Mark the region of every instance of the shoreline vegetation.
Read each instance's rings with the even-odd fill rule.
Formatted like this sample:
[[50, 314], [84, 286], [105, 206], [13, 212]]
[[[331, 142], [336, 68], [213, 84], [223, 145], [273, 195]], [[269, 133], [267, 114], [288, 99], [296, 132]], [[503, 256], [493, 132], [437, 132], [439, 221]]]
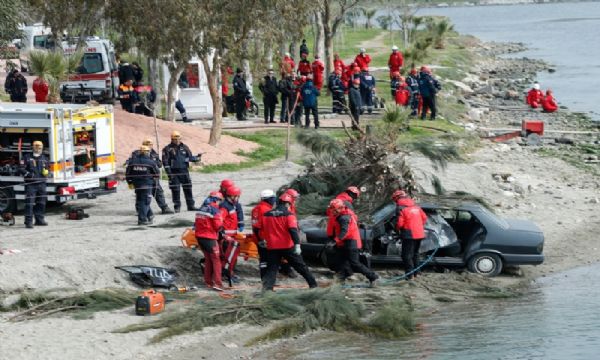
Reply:
[[[507, 275], [492, 279], [460, 271], [428, 274], [415, 282], [403, 282], [371, 290], [334, 287], [311, 292], [304, 290], [284, 290], [273, 296], [251, 296], [251, 291], [243, 291], [232, 300], [224, 299], [213, 293], [167, 294], [175, 301], [167, 306], [166, 313], [150, 320], [136, 321], [131, 311], [115, 310], [117, 316], [129, 318], [120, 322], [111, 317], [113, 325], [103, 330], [111, 340], [116, 336], [131, 336], [130, 331], [138, 334], [135, 339], [155, 343], [147, 353], [151, 355], [170, 353], [175, 358], [181, 358], [211, 341], [226, 345], [227, 351], [213, 347], [203, 354], [207, 359], [233, 355], [251, 357], [254, 353], [271, 349], [288, 338], [314, 331], [363, 331], [374, 336], [393, 338], [409, 336], [417, 330], [417, 320], [447, 303], [485, 298], [498, 300], [523, 295], [533, 279], [546, 273], [533, 271], [525, 274], [519, 269], [509, 269]], [[406, 145], [434, 136], [437, 142], [450, 141], [462, 148], [465, 163], [470, 166], [470, 153], [483, 148], [492, 148], [496, 151], [529, 151], [520, 139], [516, 139], [505, 148], [478, 138], [483, 133], [490, 136], [494, 131], [489, 129], [520, 125], [520, 119], [532, 116], [542, 118], [550, 129], [569, 131], [574, 130], [597, 131], [598, 124], [594, 124], [588, 116], [561, 108], [555, 115], [532, 112], [523, 105], [523, 92], [531, 86], [538, 72], [552, 68], [541, 60], [500, 58], [501, 54], [517, 54], [526, 48], [520, 43], [484, 43], [473, 37], [451, 33], [446, 48], [432, 51], [417, 63], [434, 64], [434, 73], [443, 83], [443, 92], [439, 95], [441, 119], [424, 124], [415, 120], [410, 121], [410, 130], [399, 137], [399, 144]], [[93, 311], [123, 308], [133, 293], [109, 289], [79, 297], [71, 294], [46, 296], [29, 291], [21, 295], [18, 289], [0, 293], [1, 312], [24, 321], [44, 321], [47, 315], [53, 317], [63, 313], [74, 313], [73, 317], [60, 321], [102, 321], [103, 314], [94, 316]], [[585, 171], [598, 181], [598, 140], [584, 135], [557, 135], [554, 142], [549, 142], [530, 154], [559, 158]], [[248, 156], [249, 160], [238, 167], [225, 164], [203, 169], [205, 173], [246, 169], [281, 157], [283, 149], [274, 143], [284, 137], [270, 132], [236, 135], [242, 138], [260, 143], [261, 147]], [[232, 341], [227, 331], [234, 323], [239, 327], [232, 327], [243, 341], [241, 345], [229, 346]], [[176, 337], [193, 331], [202, 331], [203, 340]], [[253, 274], [255, 264], [240, 264], [240, 274]], [[548, 274], [576, 264], [566, 263], [561, 266], [548, 268]], [[385, 277], [401, 274], [396, 270], [385, 269], [380, 272]], [[191, 263], [193, 256], [180, 250], [177, 255]], [[204, 327], [227, 325], [209, 334]], [[375, 54], [374, 61], [379, 63], [387, 54]], [[454, 137], [443, 139], [439, 133], [452, 133]], [[319, 276], [330, 275], [327, 270], [318, 270]], [[172, 260], [154, 256], [167, 264]], [[35, 314], [41, 308], [46, 314]], [[429, 129], [421, 125], [427, 125], [439, 130]], [[317, 299], [318, 306], [309, 305]], [[113, 291], [117, 301], [110, 298]]]

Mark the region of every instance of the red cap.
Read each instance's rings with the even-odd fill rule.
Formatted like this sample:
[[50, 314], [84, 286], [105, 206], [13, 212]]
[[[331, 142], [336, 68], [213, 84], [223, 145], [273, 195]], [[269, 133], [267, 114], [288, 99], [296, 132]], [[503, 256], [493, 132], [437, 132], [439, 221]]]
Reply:
[[232, 187], [227, 188], [226, 192], [227, 196], [240, 196], [241, 194], [241, 190], [239, 187], [235, 186], [230, 186]]

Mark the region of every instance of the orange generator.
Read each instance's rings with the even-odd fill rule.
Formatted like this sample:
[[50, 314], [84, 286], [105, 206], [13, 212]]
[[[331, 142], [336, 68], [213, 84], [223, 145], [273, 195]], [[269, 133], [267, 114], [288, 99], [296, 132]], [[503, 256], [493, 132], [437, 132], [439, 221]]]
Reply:
[[136, 315], [154, 315], [159, 313], [163, 311], [165, 306], [165, 299], [163, 294], [156, 291], [152, 289], [143, 292], [136, 300], [135, 309]]

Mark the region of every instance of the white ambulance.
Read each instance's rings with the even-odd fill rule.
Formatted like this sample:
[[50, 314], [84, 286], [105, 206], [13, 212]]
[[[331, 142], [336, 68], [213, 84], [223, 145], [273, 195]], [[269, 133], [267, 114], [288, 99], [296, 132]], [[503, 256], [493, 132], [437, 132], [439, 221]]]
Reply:
[[48, 200], [63, 203], [69, 200], [94, 197], [115, 192], [117, 186], [116, 173], [113, 110], [111, 105], [90, 107], [82, 105], [62, 104], [36, 104], [0, 103], [0, 212], [11, 212], [23, 207], [25, 196], [24, 179], [20, 171], [20, 161], [24, 154], [32, 152], [32, 142], [39, 140], [44, 144], [44, 152], [49, 158], [50, 168], [47, 184]]
[[[108, 103], [112, 104], [118, 96], [119, 79], [114, 47], [112, 43], [108, 40], [95, 37], [90, 37], [86, 39], [86, 45], [82, 48], [83, 52], [82, 61], [75, 74], [71, 75], [67, 81], [61, 83], [61, 98], [63, 102], [76, 103], [84, 103], [88, 101], [93, 100], [103, 103]], [[64, 41], [62, 45], [65, 56], [73, 54], [77, 49], [76, 44], [70, 44]]]

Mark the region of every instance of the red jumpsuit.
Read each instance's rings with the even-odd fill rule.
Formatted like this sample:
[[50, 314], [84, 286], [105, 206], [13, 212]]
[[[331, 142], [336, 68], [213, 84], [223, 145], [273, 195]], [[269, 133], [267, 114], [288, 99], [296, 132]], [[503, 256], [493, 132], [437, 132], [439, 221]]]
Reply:
[[390, 76], [395, 72], [399, 72], [403, 65], [403, 56], [401, 52], [399, 51], [394, 51], [390, 56], [388, 62], [388, 66], [390, 70]]
[[540, 90], [536, 89], [532, 89], [527, 93], [526, 103], [532, 107], [530, 108], [538, 108], [541, 104], [542, 101], [544, 97], [543, 93]]
[[551, 93], [547, 93], [542, 102], [542, 106], [545, 112], [551, 113], [556, 111], [558, 109], [558, 105], [557, 105], [555, 100]]
[[289, 74], [293, 72], [294, 72], [295, 67], [295, 63], [293, 59], [289, 56], [285, 56], [283, 59], [281, 66], [282, 66], [281, 73], [281, 77], [284, 78]]
[[34, 80], [33, 85], [32, 87], [35, 94], [35, 96], [36, 102], [47, 102], [47, 98], [49, 90], [48, 87], [48, 83], [38, 77]]
[[364, 69], [368, 69], [371, 59], [370, 55], [366, 54], [358, 54], [355, 59], [354, 61], [361, 70]]
[[343, 73], [346, 69], [346, 66], [342, 60], [338, 58], [334, 60], [334, 70], [339, 68], [340, 69], [341, 69]]
[[300, 75], [305, 76], [312, 72], [312, 68], [310, 63], [308, 60], [304, 59], [303, 59], [298, 63], [298, 71]]
[[314, 86], [321, 90], [324, 80], [323, 73], [325, 69], [324, 65], [322, 61], [318, 59], [315, 59], [311, 66], [312, 68]]
[[222, 267], [220, 256], [219, 232], [222, 230], [223, 226], [221, 215], [219, 211], [217, 203], [212, 203], [201, 207], [196, 214], [195, 223], [195, 235], [203, 252], [205, 261], [204, 275], [205, 286], [223, 288], [221, 275]]

